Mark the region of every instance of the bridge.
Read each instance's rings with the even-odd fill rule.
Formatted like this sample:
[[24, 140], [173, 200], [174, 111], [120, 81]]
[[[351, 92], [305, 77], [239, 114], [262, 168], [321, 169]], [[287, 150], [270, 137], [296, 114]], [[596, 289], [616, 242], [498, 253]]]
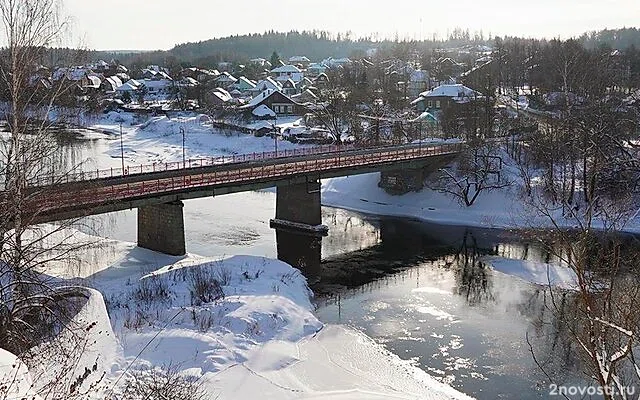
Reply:
[[27, 208], [31, 214], [33, 223], [44, 223], [135, 208], [138, 208], [138, 246], [172, 255], [185, 255], [185, 244], [182, 200], [276, 187], [276, 214], [270, 225], [277, 230], [304, 232], [310, 235], [324, 235], [328, 228], [322, 225], [321, 214], [320, 179], [382, 171], [392, 186], [402, 186], [405, 179], [422, 183], [425, 175], [451, 161], [462, 149], [462, 143], [441, 143], [437, 144], [416, 144], [369, 148], [359, 148], [351, 146], [321, 146], [276, 152], [268, 152], [193, 160], [183, 162], [143, 165], [121, 169], [101, 170], [36, 179], [29, 182], [28, 190], [32, 191]]

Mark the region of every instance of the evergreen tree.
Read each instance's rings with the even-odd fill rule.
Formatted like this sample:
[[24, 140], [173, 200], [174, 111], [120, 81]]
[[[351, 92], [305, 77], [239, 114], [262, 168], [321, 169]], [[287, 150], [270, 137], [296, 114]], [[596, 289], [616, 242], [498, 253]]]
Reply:
[[275, 68], [278, 66], [280, 59], [280, 57], [276, 51], [274, 51], [271, 56], [270, 61], [271, 63], [273, 68]]

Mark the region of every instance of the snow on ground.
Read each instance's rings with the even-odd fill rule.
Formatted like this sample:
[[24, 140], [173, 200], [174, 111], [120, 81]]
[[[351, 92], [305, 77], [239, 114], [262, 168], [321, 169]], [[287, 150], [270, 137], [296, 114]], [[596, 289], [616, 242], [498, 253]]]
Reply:
[[466, 207], [459, 204], [451, 195], [431, 190], [426, 188], [419, 192], [413, 192], [400, 196], [390, 195], [377, 185], [381, 177], [379, 173], [368, 174], [335, 178], [323, 181], [322, 190], [322, 201], [324, 205], [381, 215], [415, 218], [436, 223], [454, 225], [488, 227], [512, 227], [517, 226], [521, 223], [525, 210], [519, 198], [512, 189], [482, 193], [472, 207]]
[[[101, 243], [93, 257], [87, 256], [88, 247], [79, 247], [77, 255], [93, 265], [90, 276], [72, 278], [67, 281], [78, 289], [85, 301], [73, 324], [81, 332], [80, 339], [63, 334], [52, 343], [40, 346], [34, 353], [45, 355], [40, 363], [30, 364], [35, 390], [42, 390], [52, 382], [64, 391], [79, 377], [87, 374], [87, 379], [80, 380], [82, 391], [96, 384], [92, 399], [108, 398], [112, 392], [117, 394], [137, 370], [146, 373], [154, 368], [177, 369], [180, 373], [199, 376], [208, 396], [219, 399], [262, 398], [294, 399], [464, 399], [468, 397], [437, 381], [424, 372], [387, 351], [361, 333], [348, 328], [323, 325], [313, 314], [312, 294], [303, 275], [296, 269], [278, 260], [249, 256], [209, 259], [194, 255], [171, 257], [140, 248], [131, 243], [95, 239], [85, 234], [70, 235], [69, 228], [56, 233], [79, 243]], [[63, 279], [73, 276], [66, 267], [54, 266], [48, 273]], [[22, 367], [23, 385], [20, 393], [26, 393], [24, 385], [30, 384], [26, 369]], [[73, 363], [72, 373], [64, 375], [64, 366]], [[52, 356], [60, 347], [69, 350], [63, 355]], [[14, 359], [7, 354], [2, 364], [13, 363]], [[79, 289], [80, 285], [93, 289]]]
[[520, 278], [525, 281], [538, 285], [547, 286], [551, 286], [567, 290], [575, 290], [577, 287], [577, 277], [574, 271], [568, 267], [560, 265], [523, 260], [510, 259], [498, 257], [486, 257], [482, 260], [490, 265], [495, 271]]
[[33, 390], [33, 381], [27, 366], [13, 354], [0, 348], [0, 398], [5, 399], [18, 399], [22, 396], [28, 396], [30, 400], [37, 400], [41, 399]]
[[[179, 113], [172, 117], [160, 116], [146, 118], [138, 117], [126, 112], [111, 112], [91, 122], [89, 128], [94, 131], [102, 132], [107, 144], [94, 155], [86, 171], [121, 167], [123, 155], [125, 167], [133, 167], [156, 163], [183, 162], [183, 130], [185, 156], [187, 160], [227, 155], [269, 152], [275, 149], [274, 139], [267, 137], [260, 137], [238, 132], [224, 132], [212, 126], [209, 118], [205, 115], [192, 113]], [[278, 151], [287, 150], [303, 146], [286, 141], [278, 140]], [[284, 119], [277, 124], [283, 129], [300, 122], [292, 119]], [[120, 141], [120, 124], [122, 124], [122, 149]]]
[[[329, 179], [322, 182], [322, 205], [379, 215], [413, 218], [440, 224], [505, 229], [532, 229], [553, 227], [553, 223], [569, 228], [577, 226], [577, 217], [564, 217], [559, 206], [545, 205], [554, 219], [554, 222], [546, 215], [540, 212], [540, 205], [534, 204], [533, 197], [544, 197], [534, 195], [528, 199], [523, 198], [524, 184], [514, 160], [502, 151], [503, 168], [501, 174], [504, 180], [511, 182], [510, 186], [490, 191], [482, 191], [472, 206], [468, 207], [458, 202], [453, 195], [430, 189], [428, 179], [424, 189], [399, 196], [389, 194], [378, 186], [380, 179], [380, 173], [374, 173]], [[628, 233], [640, 233], [640, 210], [619, 228]], [[604, 224], [596, 215], [592, 223], [594, 228], [601, 228]], [[534, 185], [534, 192], [539, 189]]]
[[[466, 398], [453, 390], [440, 384], [414, 367], [406, 365], [360, 333], [337, 327], [325, 327], [315, 318], [306, 281], [299, 271], [282, 262], [261, 257], [239, 256], [217, 260], [191, 256], [178, 260], [135, 248], [120, 262], [91, 277], [92, 283], [105, 294], [110, 305], [112, 323], [120, 341], [125, 360], [137, 366], [179, 365], [182, 370], [202, 375], [206, 391], [220, 399], [234, 399], [258, 396], [265, 398], [315, 398], [356, 399], [389, 398], [417, 399]], [[208, 282], [213, 278], [221, 283], [225, 298], [218, 301], [201, 303], [205, 299], [194, 297], [194, 286], [197, 281]], [[158, 269], [136, 281], [135, 277], [149, 270], [150, 265]], [[136, 266], [132, 277], [130, 267], [132, 263]]]

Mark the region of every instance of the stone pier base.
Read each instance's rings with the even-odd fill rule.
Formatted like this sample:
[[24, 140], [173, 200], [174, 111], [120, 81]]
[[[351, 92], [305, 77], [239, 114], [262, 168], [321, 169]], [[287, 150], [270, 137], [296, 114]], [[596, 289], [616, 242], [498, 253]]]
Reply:
[[180, 201], [176, 202], [146, 206], [138, 208], [138, 246], [144, 248], [170, 255], [177, 256], [186, 255], [183, 210], [184, 204]]
[[304, 233], [313, 236], [326, 236], [328, 229], [326, 226], [322, 225], [320, 183], [317, 181], [312, 181], [303, 184], [299, 184], [277, 187], [276, 204], [276, 217], [270, 221], [270, 226], [275, 229]]

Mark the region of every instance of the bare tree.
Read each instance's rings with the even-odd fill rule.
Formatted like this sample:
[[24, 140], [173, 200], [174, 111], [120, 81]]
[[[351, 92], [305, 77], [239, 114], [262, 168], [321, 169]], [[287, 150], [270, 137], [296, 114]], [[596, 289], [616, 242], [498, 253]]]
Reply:
[[337, 143], [341, 143], [343, 133], [346, 127], [350, 109], [348, 102], [348, 92], [335, 88], [322, 90], [319, 103], [314, 106], [313, 113], [314, 118], [325, 126]]
[[[640, 310], [635, 306], [640, 300], [640, 289], [638, 278], [640, 259], [640, 247], [635, 239], [623, 237], [619, 232], [628, 218], [622, 211], [625, 207], [622, 200], [596, 206], [595, 201], [579, 212], [573, 211], [570, 219], [572, 228], [564, 228], [558, 213], [559, 207], [540, 200], [535, 207], [554, 227], [544, 233], [537, 231], [532, 235], [555, 257], [570, 268], [575, 275], [575, 292], [567, 293], [551, 287], [550, 300], [544, 304], [550, 312], [543, 316], [540, 323], [551, 328], [553, 336], [561, 335], [568, 344], [568, 355], [580, 361], [580, 368], [586, 379], [598, 385], [605, 399], [624, 399], [631, 398], [626, 388], [640, 385], [640, 364], [637, 355], [640, 325]], [[549, 357], [529, 344], [535, 360], [552, 383], [557, 379], [542, 360]]]
[[473, 205], [481, 193], [501, 189], [509, 186], [513, 183], [502, 174], [503, 160], [495, 143], [487, 143], [481, 146], [469, 149], [463, 154], [452, 168], [443, 168], [430, 186], [434, 190], [452, 195], [463, 205], [469, 207]]
[[[53, 197], [61, 193], [53, 191], [77, 165], [68, 165], [65, 154], [60, 148], [48, 117], [57, 99], [69, 93], [72, 87], [64, 78], [44, 93], [33, 90], [32, 82], [36, 71], [51, 46], [56, 45], [67, 29], [67, 20], [61, 17], [61, 3], [57, 0], [0, 0], [0, 15], [4, 48], [0, 49], [4, 57], [0, 63], [0, 81], [7, 93], [6, 106], [2, 112], [8, 123], [9, 137], [0, 141], [0, 159], [4, 185], [0, 194], [0, 346], [20, 357], [28, 357], [32, 348], [48, 341], [63, 332], [83, 331], [87, 327], [72, 323], [74, 315], [83, 305], [83, 295], [78, 291], [69, 292], [59, 288], [61, 284], [44, 272], [51, 263], [70, 261], [78, 249], [88, 244], [74, 241], [74, 230], [67, 229], [78, 221], [71, 220], [49, 225], [38, 225]], [[70, 375], [67, 379], [78, 378]]]

